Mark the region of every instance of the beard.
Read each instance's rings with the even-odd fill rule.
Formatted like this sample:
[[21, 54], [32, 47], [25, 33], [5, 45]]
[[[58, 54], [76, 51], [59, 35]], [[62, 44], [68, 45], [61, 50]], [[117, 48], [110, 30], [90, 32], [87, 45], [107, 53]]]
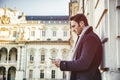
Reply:
[[76, 33], [78, 35], [80, 35], [83, 30], [83, 28], [81, 28], [77, 30]]

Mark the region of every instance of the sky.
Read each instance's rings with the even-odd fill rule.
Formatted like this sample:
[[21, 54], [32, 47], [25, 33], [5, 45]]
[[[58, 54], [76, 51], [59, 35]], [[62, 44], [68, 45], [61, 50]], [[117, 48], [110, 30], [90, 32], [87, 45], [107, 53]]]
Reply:
[[20, 12], [24, 12], [26, 16], [27, 15], [69, 15], [69, 4], [70, 0], [0, 0], [0, 8], [4, 8], [5, 7], [10, 8], [14, 10], [15, 9], [19, 11]]

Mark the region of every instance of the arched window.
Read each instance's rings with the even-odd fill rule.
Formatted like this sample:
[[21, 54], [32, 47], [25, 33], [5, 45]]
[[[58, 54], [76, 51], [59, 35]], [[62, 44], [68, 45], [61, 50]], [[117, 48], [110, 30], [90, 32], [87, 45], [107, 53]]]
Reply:
[[34, 53], [35, 51], [32, 47], [30, 50], [29, 59], [32, 64], [34, 60]]
[[40, 51], [40, 62], [43, 63], [45, 62], [45, 56], [47, 49], [43, 48], [41, 48]]
[[33, 54], [30, 54], [30, 61], [33, 61], [34, 59], [34, 58]]
[[62, 50], [62, 56], [63, 60], [66, 60], [69, 54], [68, 55], [69, 51], [69, 50], [65, 48], [63, 49]]
[[9, 61], [12, 62], [16, 62], [17, 60], [17, 49], [14, 47], [10, 49], [9, 54]]
[[6, 62], [7, 60], [7, 48], [3, 47], [2, 47], [0, 51], [0, 58], [1, 62]]
[[52, 49], [51, 50], [51, 58], [56, 58], [58, 50], [54, 48]]
[[45, 60], [45, 53], [41, 53], [41, 62], [44, 62]]

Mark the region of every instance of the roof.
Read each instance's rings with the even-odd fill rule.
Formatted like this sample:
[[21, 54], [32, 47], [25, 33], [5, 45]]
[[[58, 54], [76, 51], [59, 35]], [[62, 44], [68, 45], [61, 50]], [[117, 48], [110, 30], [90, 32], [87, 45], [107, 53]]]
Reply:
[[78, 2], [78, 0], [69, 0], [74, 3]]
[[69, 16], [26, 16], [26, 20], [54, 20], [52, 21], [57, 20], [69, 20]]

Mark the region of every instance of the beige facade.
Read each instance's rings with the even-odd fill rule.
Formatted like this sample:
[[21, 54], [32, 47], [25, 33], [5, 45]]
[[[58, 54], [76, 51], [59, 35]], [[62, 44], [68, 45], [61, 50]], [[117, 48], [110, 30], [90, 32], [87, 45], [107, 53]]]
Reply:
[[78, 12], [82, 12], [83, 13], [87, 16], [89, 23], [89, 24], [93, 26], [94, 30], [99, 36], [100, 37], [103, 44], [103, 59], [101, 69], [102, 76], [102, 80], [120, 80], [120, 49], [120, 14], [119, 16], [120, 12], [120, 0], [74, 0], [72, 1], [76, 1], [77, 4], [80, 3]]
[[55, 17], [50, 17], [51, 20], [31, 20], [27, 20], [25, 14], [23, 13], [19, 16], [20, 12], [19, 14], [17, 10], [12, 10], [8, 8], [0, 8], [0, 78], [4, 78], [4, 80], [61, 80], [66, 80], [68, 75], [67, 74], [66, 72], [63, 72], [58, 68], [54, 65], [52, 64], [50, 59], [48, 58], [59, 58], [65, 60], [71, 59], [70, 58], [71, 54], [70, 33], [70, 27], [69, 22], [67, 19], [63, 20], [63, 19], [56, 20], [52, 20]]

